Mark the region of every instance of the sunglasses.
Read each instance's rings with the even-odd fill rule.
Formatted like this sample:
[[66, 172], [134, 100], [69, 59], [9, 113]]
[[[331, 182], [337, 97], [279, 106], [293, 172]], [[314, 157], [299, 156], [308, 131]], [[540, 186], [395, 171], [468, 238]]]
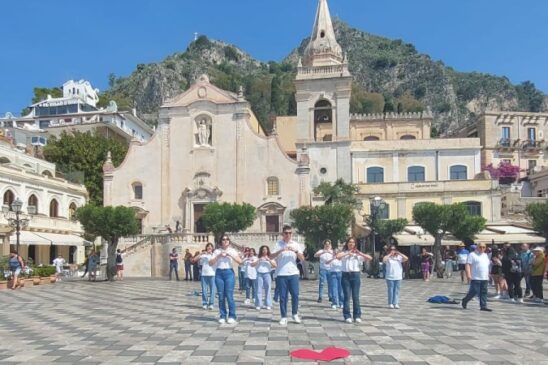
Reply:
[[289, 231], [285, 231], [287, 232], [283, 232], [283, 234], [291, 234], [294, 232]]
[[222, 241], [229, 241], [229, 239], [227, 238], [222, 238]]

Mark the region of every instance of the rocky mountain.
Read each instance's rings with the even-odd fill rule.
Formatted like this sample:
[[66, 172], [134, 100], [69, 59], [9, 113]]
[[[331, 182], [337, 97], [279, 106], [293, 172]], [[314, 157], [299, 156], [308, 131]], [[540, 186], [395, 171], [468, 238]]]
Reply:
[[[334, 25], [339, 42], [348, 55], [349, 68], [354, 78], [355, 86], [351, 108], [352, 112], [413, 111], [429, 108], [434, 112], [436, 129], [440, 133], [446, 133], [475, 121], [475, 116], [485, 110], [500, 110], [543, 111], [548, 110], [548, 98], [529, 81], [515, 86], [507, 78], [479, 73], [468, 73], [458, 72], [425, 54], [418, 53], [413, 45], [399, 40], [394, 40], [366, 33], [337, 20]], [[234, 46], [202, 36], [190, 44], [185, 52], [173, 54], [160, 63], [142, 64], [128, 77], [109, 76], [111, 88], [102, 95], [101, 102], [106, 103], [111, 99], [117, 100], [120, 108], [135, 107], [140, 115], [151, 124], [156, 123], [156, 112], [163, 101], [185, 90], [201, 73], [207, 73], [213, 83], [222, 88], [236, 92], [241, 84], [244, 88], [245, 95], [257, 116], [267, 131], [271, 129], [271, 122], [276, 115], [291, 115], [296, 113], [293, 82], [297, 60], [307, 43], [307, 38], [281, 63], [259, 61]]]

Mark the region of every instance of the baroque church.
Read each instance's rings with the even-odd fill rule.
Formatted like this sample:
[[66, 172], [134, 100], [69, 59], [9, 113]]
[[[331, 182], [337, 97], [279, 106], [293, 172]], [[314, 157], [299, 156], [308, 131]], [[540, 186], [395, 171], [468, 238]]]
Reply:
[[313, 188], [323, 181], [332, 182], [339, 178], [360, 186], [358, 198], [365, 203], [357, 215], [369, 214], [369, 199], [379, 194], [386, 202], [383, 218], [411, 218], [412, 206], [420, 202], [429, 201], [441, 204], [460, 202], [467, 204], [473, 213], [483, 215], [490, 223], [500, 219], [500, 192], [496, 183], [481, 173], [481, 147], [479, 138], [430, 139], [432, 116], [430, 112], [374, 115], [350, 115], [352, 80], [345, 53], [337, 41], [326, 0], [319, 0], [311, 38], [298, 64], [295, 82], [296, 90], [297, 116], [277, 118], [275, 132], [267, 136], [260, 126], [242, 92], [234, 93], [222, 90], [211, 84], [207, 75], [201, 75], [188, 90], [164, 103], [159, 111], [159, 124], [153, 137], [147, 142], [132, 141], [124, 162], [115, 169], [109, 158], [104, 165], [104, 204], [134, 207], [142, 224], [142, 233], [157, 233], [169, 225], [173, 227], [179, 222], [184, 233], [199, 233], [205, 231], [200, 219], [206, 204], [213, 202], [249, 203], [256, 207], [258, 217], [248, 232], [258, 233], [279, 232], [282, 224], [290, 221], [289, 212], [298, 207], [314, 204]]

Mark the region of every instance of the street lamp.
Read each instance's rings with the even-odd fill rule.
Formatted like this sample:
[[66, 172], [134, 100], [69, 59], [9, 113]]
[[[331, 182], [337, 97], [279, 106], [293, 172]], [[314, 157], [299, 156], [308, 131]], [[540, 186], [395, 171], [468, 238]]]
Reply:
[[376, 222], [379, 218], [380, 211], [384, 210], [386, 206], [385, 201], [381, 197], [377, 196], [370, 199], [370, 207], [371, 211], [370, 220], [371, 224], [370, 225], [372, 237], [372, 246], [373, 259], [375, 260], [376, 245], [375, 228]]
[[36, 212], [36, 207], [30, 204], [27, 208], [28, 216], [23, 213], [22, 210], [23, 202], [18, 198], [12, 202], [11, 207], [5, 203], [2, 207], [2, 211], [10, 226], [14, 227], [16, 230], [16, 251], [19, 252], [20, 240], [20, 230], [28, 226], [30, 219], [30, 215], [35, 214]]

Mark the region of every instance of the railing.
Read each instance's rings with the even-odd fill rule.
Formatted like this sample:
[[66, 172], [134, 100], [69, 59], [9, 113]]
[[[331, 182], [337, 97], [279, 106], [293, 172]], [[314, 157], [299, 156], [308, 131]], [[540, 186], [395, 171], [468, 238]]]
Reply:
[[339, 65], [316, 66], [308, 67], [298, 67], [298, 75], [316, 75], [335, 74], [339, 74], [345, 71], [347, 66], [344, 64]]
[[523, 145], [523, 149], [528, 150], [538, 150], [542, 148], [542, 146], [543, 142], [534, 140], [526, 140]]

